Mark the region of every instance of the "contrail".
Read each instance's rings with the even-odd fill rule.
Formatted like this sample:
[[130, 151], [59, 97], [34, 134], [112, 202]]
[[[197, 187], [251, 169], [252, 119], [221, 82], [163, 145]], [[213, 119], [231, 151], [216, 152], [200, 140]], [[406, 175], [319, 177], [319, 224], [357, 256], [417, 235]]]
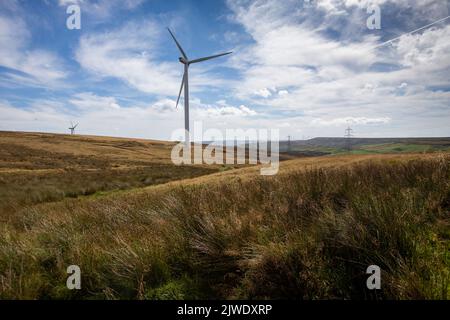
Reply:
[[382, 43], [370, 49], [375, 49], [390, 43], [401, 38], [402, 37], [406, 35], [409, 35], [417, 32], [427, 28], [431, 26], [446, 20], [449, 18], [450, 18], [450, 15], [446, 17], [431, 23], [427, 25], [412, 31], [408, 32], [397, 37]]

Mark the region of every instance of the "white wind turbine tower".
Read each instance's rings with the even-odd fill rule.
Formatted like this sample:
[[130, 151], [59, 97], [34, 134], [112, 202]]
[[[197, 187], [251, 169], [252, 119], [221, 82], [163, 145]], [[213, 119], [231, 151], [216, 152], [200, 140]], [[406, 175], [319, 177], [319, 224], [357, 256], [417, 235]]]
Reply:
[[76, 127], [78, 126], [78, 123], [74, 126], [72, 122], [71, 123], [71, 127], [69, 127], [70, 132], [71, 130], [71, 135], [74, 135]]
[[189, 129], [189, 85], [188, 74], [189, 66], [192, 64], [212, 59], [226, 55], [230, 54], [233, 52], [228, 52], [206, 57], [193, 60], [189, 60], [187, 56], [179, 43], [169, 28], [168, 30], [174, 40], [176, 45], [181, 53], [182, 57], [179, 57], [179, 61], [184, 65], [184, 72], [180, 89], [179, 94], [177, 100], [176, 106], [177, 108], [184, 86], [184, 102], [185, 110], [184, 108], [185, 122], [185, 143], [187, 148], [190, 148]]

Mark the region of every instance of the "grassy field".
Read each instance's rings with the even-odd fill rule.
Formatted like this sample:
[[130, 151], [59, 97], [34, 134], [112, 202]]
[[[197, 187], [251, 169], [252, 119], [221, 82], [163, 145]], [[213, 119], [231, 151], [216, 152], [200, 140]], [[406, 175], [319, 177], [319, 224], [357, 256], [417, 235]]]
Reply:
[[[258, 166], [223, 171], [220, 167], [172, 168], [167, 160], [171, 145], [163, 142], [139, 141], [139, 147], [131, 140], [91, 137], [63, 137], [74, 141], [68, 144], [30, 134], [25, 143], [14, 134], [1, 138], [1, 145], [20, 145], [20, 148], [10, 147], [1, 160], [0, 278], [0, 298], [5, 299], [237, 299], [241, 298], [334, 299], [449, 299], [450, 289], [450, 156], [445, 153], [374, 155], [350, 155], [296, 159], [282, 162], [279, 175], [270, 177], [260, 176]], [[51, 196], [63, 188], [73, 191], [63, 156], [60, 164], [53, 158], [61, 152], [73, 155], [74, 180], [100, 185], [104, 182], [130, 184], [123, 187], [93, 187], [95, 194], [79, 197]], [[366, 267], [372, 264], [380, 265], [382, 272], [382, 291], [369, 291], [366, 287]], [[70, 291], [66, 287], [66, 268], [73, 264], [81, 266], [83, 289]], [[139, 182], [143, 176], [154, 177], [169, 166], [166, 177], [146, 183]], [[50, 183], [49, 198], [26, 200], [33, 194], [39, 194]], [[27, 183], [26, 174], [35, 178], [42, 173], [41, 183]], [[124, 175], [106, 174], [109, 170], [124, 170]], [[84, 175], [89, 169], [98, 171], [96, 176]], [[16, 180], [7, 180], [16, 174], [23, 175]]]
[[218, 166], [174, 166], [170, 160], [170, 152], [174, 144], [169, 142], [117, 138], [61, 135], [29, 133], [0, 132], [0, 212], [11, 212], [16, 211], [26, 205], [61, 200], [68, 197], [73, 198], [89, 195], [96, 195], [115, 190], [124, 190], [164, 183], [208, 174], [230, 168]]
[[[450, 138], [352, 138], [349, 140], [345, 138], [314, 138], [314, 139], [302, 141], [293, 141], [291, 144], [291, 153], [306, 153], [311, 152], [334, 155], [339, 154], [388, 154], [411, 153], [422, 153], [445, 152], [450, 152]], [[287, 142], [283, 141], [279, 149], [283, 151], [288, 151]], [[348, 146], [350, 145], [351, 147], [350, 152]]]

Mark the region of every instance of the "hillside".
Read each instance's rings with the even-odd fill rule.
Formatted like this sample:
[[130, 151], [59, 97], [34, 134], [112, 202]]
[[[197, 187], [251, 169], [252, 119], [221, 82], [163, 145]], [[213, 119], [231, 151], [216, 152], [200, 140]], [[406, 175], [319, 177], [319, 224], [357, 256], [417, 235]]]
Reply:
[[[0, 196], [2, 203], [0, 218], [0, 299], [250, 299], [278, 298], [315, 299], [449, 299], [450, 262], [447, 257], [450, 246], [450, 158], [446, 153], [354, 155], [300, 158], [283, 161], [276, 176], [261, 176], [258, 165], [230, 170], [203, 166], [174, 169], [166, 156], [171, 143], [128, 139], [5, 133], [0, 140], [3, 147]], [[365, 285], [367, 265], [376, 264], [382, 269], [383, 289], [376, 292], [368, 291]], [[82, 273], [82, 289], [71, 291], [66, 288], [67, 265], [79, 265]], [[82, 193], [67, 197], [66, 191], [85, 190], [87, 184], [94, 192]], [[141, 181], [143, 176], [156, 179], [147, 183]]]
[[[350, 147], [350, 153], [355, 154], [373, 154], [396, 153], [435, 152], [450, 151], [450, 138], [354, 138], [320, 137], [307, 140], [290, 141], [290, 154], [310, 154], [315, 152], [318, 155], [336, 154], [349, 152], [348, 148]], [[288, 141], [283, 141], [279, 149], [284, 152], [288, 151]]]
[[141, 187], [208, 174], [222, 170], [217, 166], [174, 166], [170, 159], [170, 152], [174, 144], [160, 141], [104, 137], [36, 133], [0, 132], [0, 211], [14, 211], [24, 205], [59, 200], [68, 197], [75, 197], [113, 190], [124, 190], [132, 188]]
[[[246, 165], [191, 165], [177, 166], [173, 164], [170, 158], [172, 147], [176, 144], [171, 142], [137, 139], [41, 133], [9, 132], [0, 132], [0, 212], [13, 212], [27, 205], [83, 196], [99, 195], [106, 192], [121, 190], [126, 190], [186, 179], [241, 167]], [[280, 154], [280, 160], [296, 159], [297, 155]]]

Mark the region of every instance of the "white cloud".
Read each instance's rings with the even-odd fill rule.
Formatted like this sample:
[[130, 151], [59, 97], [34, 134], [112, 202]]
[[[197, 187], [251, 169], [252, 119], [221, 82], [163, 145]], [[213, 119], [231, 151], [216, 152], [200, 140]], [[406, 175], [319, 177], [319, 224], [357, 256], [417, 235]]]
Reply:
[[44, 85], [49, 87], [58, 85], [68, 75], [64, 69], [62, 61], [54, 54], [46, 50], [38, 49], [30, 49], [29, 44], [31, 39], [31, 35], [23, 19], [8, 17], [0, 14], [0, 65], [7, 68], [14, 70], [14, 72], [5, 72], [3, 81], [17, 82], [29, 85]]
[[386, 124], [390, 123], [392, 119], [387, 117], [377, 118], [355, 117], [344, 117], [346, 118], [323, 119], [313, 119], [310, 123], [314, 126], [337, 126], [341, 127], [349, 123], [359, 125], [375, 125]]
[[450, 25], [445, 27], [437, 29], [433, 28], [426, 30], [421, 34], [405, 35], [395, 44], [395, 49], [401, 60], [402, 65], [407, 67], [426, 66], [429, 71], [436, 69], [441, 69], [450, 67], [450, 59], [448, 58], [450, 54], [450, 44], [448, 40], [450, 39]]
[[193, 119], [210, 121], [209, 117], [210, 118], [216, 118], [224, 116], [234, 118], [254, 116], [259, 115], [256, 111], [244, 105], [241, 105], [237, 107], [232, 105], [228, 104], [226, 100], [221, 100], [217, 101], [214, 105], [210, 105], [202, 103], [199, 99], [194, 98], [191, 102], [191, 106], [193, 107], [194, 115]]
[[241, 116], [256, 115], [256, 112], [250, 109], [243, 105], [242, 105], [238, 107], [231, 107], [231, 106], [215, 108], [210, 107], [205, 109], [199, 112], [205, 112], [207, 116], [207, 117], [228, 116]]
[[[437, 122], [437, 116], [450, 121], [449, 95], [447, 91], [436, 91], [435, 87], [450, 88], [450, 25], [441, 24], [416, 34], [403, 37], [392, 46], [373, 49], [381, 40], [365, 27], [366, 11], [359, 8], [368, 3], [349, 0], [314, 1], [310, 4], [314, 7], [303, 10], [297, 1], [278, 2], [273, 0], [231, 1], [227, 3], [233, 12], [232, 21], [239, 23], [248, 33], [254, 41], [235, 54], [233, 66], [241, 72], [242, 78], [235, 90], [235, 96], [270, 110], [287, 110], [304, 114], [303, 119], [296, 119], [303, 129], [321, 136], [328, 131], [315, 131], [314, 126], [344, 126], [350, 114], [354, 122], [362, 126], [376, 124], [385, 128], [377, 132], [370, 131], [367, 135], [380, 134], [400, 135], [404, 132], [411, 132], [426, 125], [428, 134], [433, 133], [433, 122]], [[380, 0], [372, 3], [383, 5], [389, 2], [391, 13], [414, 6], [423, 21], [432, 20], [438, 10], [430, 11], [426, 4], [413, 0], [389, 1]], [[260, 88], [289, 88], [289, 94], [268, 95]], [[443, 127], [435, 126], [434, 131], [443, 133]], [[325, 16], [317, 12], [315, 4], [319, 5]], [[425, 135], [425, 130], [412, 135]], [[336, 17], [336, 13], [343, 14], [345, 18]], [[331, 31], [336, 35], [331, 36], [325, 31]], [[445, 12], [440, 4], [441, 14]], [[421, 26], [413, 26], [409, 31]], [[393, 128], [389, 134], [387, 128]]]
[[[120, 79], [132, 87], [142, 92], [153, 94], [175, 96], [178, 92], [182, 76], [182, 66], [174, 56], [174, 62], [168, 62], [162, 61], [160, 55], [162, 32], [164, 32], [165, 40], [169, 39], [167, 32], [155, 21], [149, 19], [142, 21], [130, 22], [115, 30], [101, 33], [84, 34], [80, 40], [79, 46], [76, 51], [76, 59], [82, 67], [95, 75], [103, 78], [112, 77]], [[190, 88], [193, 93], [206, 87], [219, 86], [223, 87], [223, 82], [220, 78], [210, 75], [208, 69], [204, 69], [200, 66], [195, 65], [190, 73]]]
[[[175, 100], [165, 98], [157, 100], [150, 104], [143, 104], [138, 101], [125, 106], [112, 96], [101, 96], [90, 92], [76, 93], [66, 100], [39, 100], [32, 102], [30, 106], [15, 106], [0, 100], [0, 129], [5, 130], [20, 130], [67, 133], [70, 122], [79, 123], [78, 132], [82, 134], [95, 134], [111, 136], [117, 136], [151, 138], [166, 140], [170, 139], [173, 131], [184, 127], [184, 108], [175, 109]], [[197, 99], [193, 99], [191, 105], [191, 121], [203, 121], [206, 127], [223, 129], [224, 120], [228, 127], [237, 126], [250, 126], [254, 125], [251, 118], [258, 115], [255, 111], [244, 105], [237, 107], [232, 106], [222, 100], [215, 105], [207, 105]]]
[[271, 96], [273, 94], [268, 90], [270, 89], [264, 88], [263, 89], [257, 90], [254, 94], [258, 96], [260, 96], [264, 98], [267, 98]]
[[121, 108], [114, 97], [102, 97], [89, 92], [85, 93], [75, 94], [72, 99], [69, 100], [70, 103], [80, 109], [86, 111], [91, 110], [95, 110], [97, 111], [102, 110], [107, 111], [112, 109], [116, 109], [116, 110]]
[[[371, 50], [385, 39], [380, 35], [397, 35], [421, 26], [414, 25], [448, 15], [445, 2], [408, 0], [315, 0], [307, 7], [302, 7], [299, 0], [276, 1], [272, 0], [229, 0], [228, 4], [232, 12], [230, 19], [241, 26], [247, 34], [231, 29], [223, 33], [223, 39], [237, 46], [229, 60], [240, 76], [238, 80], [223, 80], [223, 76], [214, 74], [208, 68], [216, 64], [194, 65], [190, 74], [192, 120], [203, 120], [212, 128], [237, 128], [280, 127], [285, 135], [297, 132], [308, 135], [343, 135], [342, 128], [349, 121], [360, 126], [357, 134], [370, 136], [403, 135], [448, 135], [450, 88], [450, 26], [443, 23], [416, 34], [405, 36], [391, 45]], [[113, 129], [118, 128], [117, 135], [168, 138], [170, 131], [183, 125], [183, 105], [175, 110], [175, 99], [181, 82], [182, 67], [176, 60], [178, 52], [157, 18], [153, 16], [144, 20], [134, 20], [111, 29], [100, 28], [84, 29], [74, 55], [83, 70], [87, 70], [97, 80], [118, 79], [155, 101], [127, 101], [124, 96], [138, 95], [134, 90], [129, 94], [112, 93], [101, 96], [94, 88], [72, 95], [64, 101], [38, 101], [27, 107], [15, 107], [6, 103], [0, 104], [2, 128], [16, 128], [20, 122], [23, 128], [42, 128], [44, 119], [51, 122], [50, 127], [65, 132], [68, 121], [78, 119], [85, 133], [114, 134]], [[0, 64], [15, 71], [1, 74], [2, 87], [16, 84], [49, 86], [61, 84], [68, 74], [57, 55], [31, 47], [31, 34], [23, 19], [0, 15]], [[90, 22], [105, 22], [115, 14], [138, 7], [142, 1], [118, 1], [58, 0], [61, 7], [75, 2], [82, 6], [82, 13], [93, 16]], [[391, 30], [368, 31], [365, 25], [366, 12], [363, 7], [369, 2], [388, 6], [392, 17], [402, 17]], [[199, 101], [197, 93], [201, 90], [208, 91], [207, 101], [217, 93], [220, 100], [211, 105]], [[399, 7], [404, 15], [394, 14]], [[17, 122], [12, 118], [17, 112]], [[174, 60], [166, 60], [171, 54]]]
[[78, 123], [78, 133], [82, 134], [162, 139], [166, 140], [170, 138], [170, 132], [182, 126], [183, 122], [183, 115], [182, 110], [175, 110], [171, 112], [162, 112], [169, 105], [174, 105], [175, 101], [165, 100], [159, 100], [150, 105], [144, 105], [138, 104], [126, 107], [120, 106], [114, 97], [100, 96], [89, 93], [81, 93], [72, 97], [67, 101], [39, 100], [26, 107], [22, 106], [16, 106], [0, 101], [0, 127], [4, 130], [30, 131], [68, 133], [69, 122]]
[[79, 47], [76, 52], [76, 58], [80, 65], [87, 70], [101, 77], [114, 77], [122, 80], [131, 86], [143, 92], [158, 94], [173, 95], [177, 92], [181, 76], [178, 64], [173, 63], [157, 62], [153, 60], [158, 47], [157, 42], [159, 34], [159, 27], [154, 21], [148, 21], [142, 24], [134, 23], [129, 23], [120, 29], [103, 33], [87, 34], [81, 37]]

